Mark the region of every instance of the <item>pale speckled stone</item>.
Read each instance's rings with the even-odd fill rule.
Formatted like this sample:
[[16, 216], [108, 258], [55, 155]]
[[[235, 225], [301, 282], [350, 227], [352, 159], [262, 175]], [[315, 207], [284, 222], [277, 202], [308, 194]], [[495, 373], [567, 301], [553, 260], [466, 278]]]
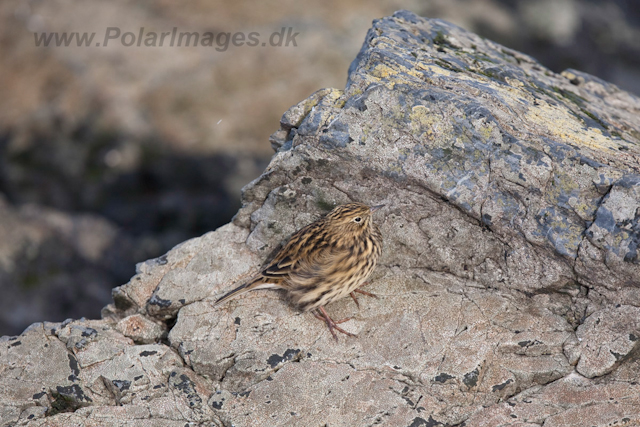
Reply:
[[640, 344], [640, 308], [629, 306], [617, 306], [594, 313], [586, 319], [584, 323], [578, 327], [576, 334], [580, 343], [580, 358], [576, 368], [579, 373], [589, 378], [601, 376], [611, 371]]
[[247, 230], [238, 227], [233, 224], [227, 224], [219, 229], [214, 233], [209, 233], [196, 240], [189, 241], [189, 248], [181, 248], [184, 254], [180, 265], [171, 264], [172, 268], [164, 274], [146, 305], [146, 311], [158, 318], [169, 318], [175, 315], [180, 308], [211, 295], [219, 287], [225, 287], [234, 282], [243, 275], [248, 275], [258, 262], [247, 248], [244, 242], [248, 234]]
[[134, 315], [128, 316], [118, 322], [116, 328], [120, 333], [137, 343], [144, 344], [152, 343], [160, 339], [165, 329], [157, 323], [150, 320], [150, 319], [139, 314]]

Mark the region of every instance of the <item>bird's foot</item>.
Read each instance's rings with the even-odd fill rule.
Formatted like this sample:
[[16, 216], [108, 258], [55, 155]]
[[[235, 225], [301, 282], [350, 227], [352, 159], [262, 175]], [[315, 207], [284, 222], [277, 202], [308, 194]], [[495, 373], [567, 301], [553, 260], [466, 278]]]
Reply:
[[346, 318], [339, 321], [335, 321], [331, 318], [323, 307], [319, 307], [315, 313], [314, 311], [314, 316], [320, 320], [324, 321], [327, 325], [332, 335], [337, 342], [338, 340], [337, 335], [335, 332], [336, 330], [346, 335], [350, 336], [355, 337], [356, 335], [346, 331], [338, 326], [338, 324], [343, 323], [352, 319], [350, 318]]
[[[358, 308], [359, 310], [359, 303], [355, 295], [355, 292], [371, 297], [378, 299], [378, 296], [374, 294], [364, 291], [358, 288], [351, 292], [350, 295]], [[366, 285], [367, 283], [366, 281], [362, 286]]]

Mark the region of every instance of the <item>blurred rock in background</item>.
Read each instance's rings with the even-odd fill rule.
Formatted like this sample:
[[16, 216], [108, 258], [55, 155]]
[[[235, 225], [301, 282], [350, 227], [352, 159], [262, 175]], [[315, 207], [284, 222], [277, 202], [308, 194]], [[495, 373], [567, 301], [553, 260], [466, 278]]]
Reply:
[[[0, 5], [0, 211], [0, 334], [17, 334], [35, 320], [59, 321], [69, 317], [99, 317], [99, 309], [110, 301], [110, 289], [127, 281], [134, 272], [134, 263], [160, 255], [178, 243], [227, 223], [240, 205], [240, 188], [261, 173], [272, 153], [268, 139], [283, 112], [321, 87], [344, 87], [349, 63], [355, 58], [372, 20], [405, 8], [423, 16], [443, 18], [534, 57], [556, 72], [570, 67], [589, 72], [636, 93], [640, 93], [640, 11], [633, 0], [600, 1], [574, 0], [524, 0], [334, 1], [315, 3], [194, 1], [187, 3], [161, 1], [145, 5], [130, 1], [3, 1]], [[177, 31], [261, 33], [262, 39], [284, 27], [297, 31], [296, 46], [267, 47], [125, 47], [113, 40], [108, 47], [35, 47], [34, 33], [96, 32], [94, 43], [102, 42], [108, 27], [118, 27], [122, 32]]]
[[420, 10], [422, 15], [444, 19], [514, 49], [527, 53], [555, 72], [573, 68], [592, 74], [617, 85], [624, 90], [640, 94], [640, 8], [637, 0], [490, 0], [464, 1], [433, 0], [422, 3]]

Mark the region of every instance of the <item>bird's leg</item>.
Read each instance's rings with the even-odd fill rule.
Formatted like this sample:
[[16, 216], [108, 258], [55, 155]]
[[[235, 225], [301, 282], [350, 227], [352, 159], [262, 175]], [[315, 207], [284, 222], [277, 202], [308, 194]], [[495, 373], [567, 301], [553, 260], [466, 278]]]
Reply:
[[359, 303], [353, 291], [352, 293], [351, 291], [350, 295], [355, 303], [358, 309], [360, 308], [359, 305]]
[[338, 326], [338, 324], [345, 322], [352, 318], [347, 318], [336, 322], [331, 318], [323, 307], [318, 307], [318, 312], [314, 312], [314, 316], [320, 320], [324, 321], [327, 325], [332, 335], [337, 342], [338, 339], [334, 329], [349, 336], [356, 336], [356, 335], [346, 331]]
[[367, 292], [360, 289], [355, 289], [354, 292], [357, 292], [364, 295], [372, 297], [377, 299], [380, 298], [376, 295], [372, 293]]
[[[359, 310], [359, 303], [354, 293], [355, 292], [378, 299], [378, 296], [374, 294], [364, 291], [358, 288], [356, 289], [350, 293], [350, 295], [356, 304]], [[368, 282], [364, 282], [361, 286], [368, 284]]]

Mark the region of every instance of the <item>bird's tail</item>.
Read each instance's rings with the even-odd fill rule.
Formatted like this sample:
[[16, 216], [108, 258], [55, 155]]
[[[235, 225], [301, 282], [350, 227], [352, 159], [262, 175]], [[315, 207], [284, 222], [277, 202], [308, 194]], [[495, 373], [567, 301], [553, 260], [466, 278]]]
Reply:
[[226, 302], [240, 295], [250, 291], [258, 289], [276, 288], [280, 287], [277, 284], [269, 282], [265, 282], [265, 278], [259, 276], [237, 287], [227, 293], [221, 297], [215, 302], [214, 306], [217, 306]]

